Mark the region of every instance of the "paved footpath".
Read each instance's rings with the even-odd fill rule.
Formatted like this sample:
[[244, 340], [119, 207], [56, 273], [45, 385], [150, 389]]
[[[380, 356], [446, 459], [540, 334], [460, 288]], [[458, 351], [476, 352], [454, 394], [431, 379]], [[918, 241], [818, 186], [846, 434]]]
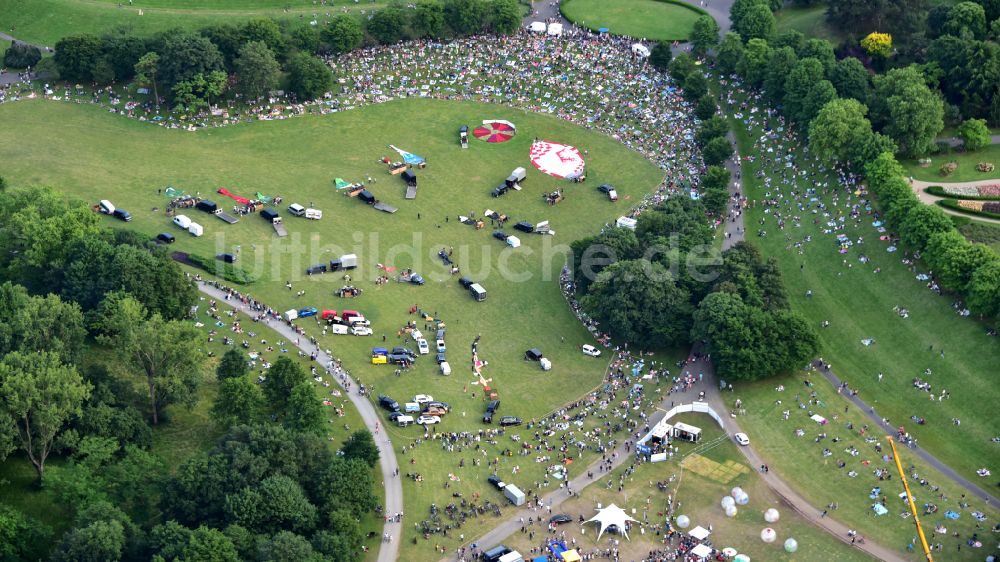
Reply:
[[968, 218], [973, 220], [1000, 225], [1000, 219], [968, 214], [946, 207], [936, 205], [936, 202], [946, 198], [927, 193], [924, 189], [931, 186], [970, 187], [975, 187], [983, 185], [995, 185], [1000, 183], [997, 179], [966, 182], [928, 182], [915, 179], [909, 182], [917, 198], [924, 203], [936, 206], [947, 214]]
[[[379, 463], [383, 481], [382, 486], [385, 490], [385, 496], [383, 513], [389, 515], [403, 512], [403, 498], [402, 485], [399, 477], [394, 474], [399, 465], [390, 439], [385, 431], [380, 431], [381, 421], [372, 404], [366, 397], [357, 393], [359, 385], [348, 376], [347, 380], [351, 383], [352, 391], [346, 389], [338, 376], [330, 374], [359, 412], [367, 428], [371, 431], [380, 452]], [[394, 562], [398, 557], [401, 538], [402, 523], [387, 522], [384, 526], [383, 536], [391, 537], [389, 541], [383, 540], [378, 555], [377, 562]], [[315, 351], [306, 337], [298, 334], [285, 322], [272, 319], [269, 323], [261, 322], [256, 324], [273, 330], [291, 345], [297, 341], [306, 340], [296, 346], [307, 354]], [[199, 281], [198, 289], [207, 296], [244, 312], [249, 313], [238, 301], [226, 299], [226, 292]], [[333, 358], [320, 348], [317, 361], [322, 366], [328, 365]]]

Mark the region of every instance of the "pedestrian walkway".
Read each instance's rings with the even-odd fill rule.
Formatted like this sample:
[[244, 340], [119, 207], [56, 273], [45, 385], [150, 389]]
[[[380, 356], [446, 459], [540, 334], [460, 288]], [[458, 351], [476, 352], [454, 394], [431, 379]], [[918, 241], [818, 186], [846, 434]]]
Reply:
[[[385, 491], [383, 514], [403, 513], [403, 497], [401, 480], [396, 474], [398, 464], [392, 444], [387, 432], [378, 430], [379, 418], [372, 404], [365, 396], [358, 394], [359, 385], [348, 376], [343, 375], [355, 392], [348, 391], [342, 379], [328, 372], [359, 412], [365, 425], [372, 434], [380, 453], [379, 461], [382, 478], [382, 487]], [[402, 524], [387, 519], [384, 525], [383, 536], [388, 539], [382, 541], [376, 562], [394, 562], [398, 558]], [[302, 335], [295, 332], [290, 325], [273, 318], [271, 322], [259, 324], [274, 331], [291, 344], [302, 340]], [[200, 281], [197, 288], [207, 296], [244, 312], [237, 301], [227, 300], [227, 292]], [[310, 345], [307, 339], [305, 343], [295, 344], [298, 348], [307, 353], [318, 352], [317, 362], [324, 366], [332, 364], [333, 358], [320, 348], [314, 349], [306, 349]]]
[[1000, 219], [996, 219], [982, 216], [969, 214], [935, 204], [936, 202], [947, 198], [928, 193], [924, 190], [928, 187], [934, 186], [951, 187], [974, 187], [984, 185], [993, 185], [1000, 184], [1000, 179], [983, 180], [968, 182], [930, 182], [912, 179], [910, 184], [915, 194], [921, 202], [931, 205], [935, 205], [947, 214], [983, 222], [1000, 225]]

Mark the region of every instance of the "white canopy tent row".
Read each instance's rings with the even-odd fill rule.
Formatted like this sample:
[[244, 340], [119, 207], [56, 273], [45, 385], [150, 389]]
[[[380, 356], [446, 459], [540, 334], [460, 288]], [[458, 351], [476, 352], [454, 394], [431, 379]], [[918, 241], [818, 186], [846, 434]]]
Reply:
[[563, 32], [563, 24], [559, 23], [550, 23], [548, 25], [547, 34], [551, 36], [561, 36]]
[[635, 43], [631, 45], [631, 50], [634, 55], [645, 58], [649, 57], [651, 53], [649, 49], [644, 45], [640, 43]]
[[534, 21], [527, 27], [531, 32], [538, 33], [542, 33], [546, 32], [546, 23], [539, 21]]
[[598, 508], [598, 513], [586, 522], [599, 522], [600, 528], [597, 540], [599, 541], [603, 533], [609, 526], [615, 526], [618, 532], [630, 540], [626, 528], [626, 523], [629, 521], [638, 522], [634, 518], [630, 517], [626, 512], [613, 503], [605, 508]]

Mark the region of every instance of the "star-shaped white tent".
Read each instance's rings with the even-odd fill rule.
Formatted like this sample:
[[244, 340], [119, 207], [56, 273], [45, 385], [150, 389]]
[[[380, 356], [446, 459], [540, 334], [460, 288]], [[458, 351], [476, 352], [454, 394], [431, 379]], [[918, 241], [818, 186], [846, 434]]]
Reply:
[[598, 513], [586, 522], [596, 521], [600, 524], [600, 528], [598, 536], [599, 541], [602, 534], [609, 526], [615, 526], [621, 534], [625, 535], [628, 540], [629, 538], [626, 529], [626, 522], [631, 521], [635, 522], [638, 521], [628, 515], [625, 511], [613, 504], [601, 509], [597, 509]]

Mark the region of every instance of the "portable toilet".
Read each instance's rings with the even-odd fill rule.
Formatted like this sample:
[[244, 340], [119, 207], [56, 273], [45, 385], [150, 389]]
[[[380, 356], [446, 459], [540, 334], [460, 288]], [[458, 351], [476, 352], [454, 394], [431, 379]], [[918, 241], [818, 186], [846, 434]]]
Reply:
[[204, 232], [203, 226], [195, 222], [191, 222], [188, 228], [189, 233], [196, 237], [202, 236]]
[[512, 484], [507, 484], [503, 490], [505, 496], [514, 506], [520, 506], [524, 504], [526, 500], [525, 495], [519, 488]]
[[183, 215], [178, 215], [173, 218], [173, 223], [183, 229], [187, 230], [190, 226], [192, 222], [187, 216]]

